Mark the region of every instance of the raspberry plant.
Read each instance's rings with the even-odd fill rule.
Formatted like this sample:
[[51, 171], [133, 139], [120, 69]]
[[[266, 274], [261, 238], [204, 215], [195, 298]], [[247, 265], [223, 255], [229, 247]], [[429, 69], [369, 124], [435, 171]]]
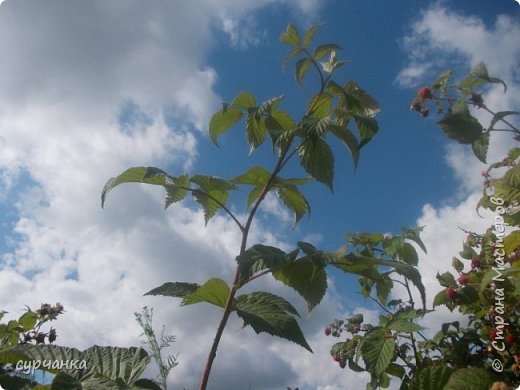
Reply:
[[[220, 341], [230, 315], [235, 314], [258, 333], [263, 332], [286, 339], [312, 352], [297, 322], [299, 315], [293, 305], [281, 297], [265, 291], [240, 294], [240, 289], [253, 280], [266, 275], [270, 275], [295, 291], [304, 298], [310, 311], [321, 302], [327, 288], [326, 267], [333, 266], [346, 272], [364, 276], [384, 288], [385, 281], [377, 271], [374, 260], [341, 250], [336, 252], [324, 252], [305, 242], [299, 242], [293, 251], [287, 252], [272, 246], [249, 242], [249, 232], [262, 202], [269, 193], [275, 194], [294, 216], [294, 224], [311, 211], [301, 187], [315, 181], [321, 183], [332, 189], [334, 176], [334, 156], [329, 144], [332, 138], [343, 143], [351, 154], [354, 166], [357, 166], [361, 149], [376, 135], [379, 126], [375, 117], [379, 110], [377, 102], [353, 80], [342, 83], [335, 81], [336, 71], [347, 62], [336, 58], [340, 47], [333, 43], [325, 43], [311, 49], [313, 39], [320, 26], [315, 24], [301, 36], [294, 25], [290, 24], [279, 39], [292, 48], [283, 62], [284, 66], [295, 57], [295, 81], [301, 85], [308, 72], [313, 70], [320, 81], [307, 103], [303, 114], [298, 120], [280, 107], [284, 96], [278, 96], [260, 103], [250, 91], [239, 92], [234, 99], [213, 115], [209, 125], [209, 136], [214, 143], [232, 127], [239, 123], [243, 124], [248, 147], [252, 153], [269, 138], [273, 151], [272, 167], [253, 166], [237, 177], [226, 179], [204, 174], [173, 176], [156, 167], [134, 167], [109, 180], [102, 191], [102, 206], [109, 191], [123, 183], [135, 182], [162, 186], [165, 191], [165, 208], [191, 195], [203, 210], [206, 224], [219, 212], [226, 214], [234, 223], [242, 236], [240, 250], [235, 259], [235, 272], [227, 282], [219, 278], [211, 278], [201, 284], [193, 281], [167, 282], [145, 294], [181, 298], [181, 306], [205, 302], [223, 309], [213, 343], [210, 348], [200, 387], [206, 388]], [[240, 220], [228, 206], [229, 192], [244, 188], [249, 188], [245, 220]], [[409, 263], [382, 258], [379, 262], [408, 277], [423, 291], [420, 276]], [[283, 173], [288, 164], [299, 164], [307, 176], [286, 178]], [[351, 130], [355, 125], [357, 134]]]
[[[325, 328], [325, 336], [346, 337], [331, 347], [331, 357], [342, 368], [368, 372], [372, 378], [366, 389], [388, 388], [391, 376], [401, 380], [401, 390], [453, 390], [510, 389], [520, 386], [520, 280], [519, 276], [520, 266], [520, 148], [514, 146], [501, 161], [493, 163], [481, 174], [484, 178], [483, 195], [477, 206], [477, 212], [482, 208], [490, 210], [494, 215], [494, 224], [483, 234], [469, 232], [459, 256], [451, 259], [455, 274], [448, 272], [436, 275], [443, 289], [434, 297], [433, 308], [444, 305], [450, 310], [462, 313], [465, 321], [445, 322], [432, 338], [426, 337], [416, 320], [433, 310], [417, 310], [407, 279], [390, 281], [403, 285], [407, 293], [407, 298], [386, 301], [393, 285], [389, 283], [384, 295], [380, 290], [372, 291], [372, 281], [359, 278], [362, 295], [378, 303], [382, 311], [378, 324], [365, 324], [363, 317], [359, 314], [345, 320], [335, 320]], [[486, 162], [491, 132], [511, 132], [515, 141], [520, 141], [520, 130], [506, 117], [519, 114], [516, 110], [495, 112], [486, 105], [482, 88], [491, 83], [503, 84], [504, 92], [508, 89], [504, 81], [489, 75], [484, 63], [480, 63], [458, 84], [450, 84], [454, 72], [447, 70], [429, 87], [421, 87], [410, 107], [424, 117], [429, 115], [428, 103], [435, 100], [438, 113], [444, 116], [437, 124], [451, 140], [471, 146], [474, 154], [482, 162]], [[392, 256], [387, 238], [380, 236], [375, 242], [368, 239], [375, 236], [369, 234], [361, 241], [349, 242], [365, 251], [375, 244], [380, 256]], [[484, 110], [492, 116], [486, 129], [472, 113], [471, 108]]]

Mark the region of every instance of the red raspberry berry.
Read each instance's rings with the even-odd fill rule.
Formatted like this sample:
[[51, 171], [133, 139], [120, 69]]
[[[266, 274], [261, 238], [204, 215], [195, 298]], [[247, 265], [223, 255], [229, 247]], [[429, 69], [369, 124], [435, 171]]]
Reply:
[[468, 281], [469, 279], [468, 275], [464, 274], [461, 274], [458, 280], [461, 285], [465, 285]]
[[452, 288], [448, 288], [447, 292], [447, 296], [451, 299], [453, 299], [457, 296], [457, 292], [456, 290]]
[[344, 361], [343, 361], [339, 362], [339, 364], [340, 368], [344, 369], [346, 366], [346, 362]]
[[473, 258], [471, 261], [471, 267], [474, 268], [479, 267], [480, 265], [480, 260], [477, 258]]
[[331, 330], [330, 327], [326, 327], [324, 330], [324, 334], [327, 336], [329, 336], [331, 334]]
[[492, 341], [493, 340], [497, 337], [497, 331], [494, 329], [492, 329], [491, 331], [490, 329], [489, 337]]
[[515, 340], [515, 338], [513, 334], [509, 334], [505, 336], [504, 341], [508, 344], [512, 344]]
[[425, 100], [427, 99], [431, 99], [432, 98], [432, 94], [430, 89], [427, 87], [423, 87], [419, 89], [418, 94], [419, 97]]
[[333, 360], [337, 362], [339, 362], [341, 358], [339, 354], [336, 354], [332, 356]]

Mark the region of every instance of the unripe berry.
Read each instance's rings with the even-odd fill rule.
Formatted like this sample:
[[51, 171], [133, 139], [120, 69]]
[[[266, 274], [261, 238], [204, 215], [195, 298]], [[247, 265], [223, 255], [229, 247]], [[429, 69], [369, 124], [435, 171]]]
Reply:
[[326, 327], [324, 330], [324, 334], [327, 336], [329, 336], [331, 334], [331, 330], [330, 327]]
[[346, 366], [346, 362], [344, 361], [343, 361], [339, 362], [339, 364], [340, 368], [344, 369]]
[[479, 267], [480, 265], [480, 260], [477, 258], [473, 258], [471, 261], [471, 267], [474, 268]]

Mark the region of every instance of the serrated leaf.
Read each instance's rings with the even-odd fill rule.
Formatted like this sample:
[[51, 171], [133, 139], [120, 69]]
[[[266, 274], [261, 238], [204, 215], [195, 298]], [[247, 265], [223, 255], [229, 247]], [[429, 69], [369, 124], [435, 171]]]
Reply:
[[472, 149], [474, 154], [482, 163], [486, 163], [486, 158], [489, 145], [490, 136], [489, 133], [484, 133], [478, 138], [472, 142]]
[[398, 254], [399, 259], [405, 262], [410, 265], [414, 266], [418, 264], [418, 256], [416, 251], [414, 247], [410, 244], [405, 242], [399, 250], [397, 254]]
[[426, 306], [426, 295], [425, 288], [422, 282], [421, 276], [417, 268], [405, 263], [398, 262], [391, 260], [374, 259], [374, 261], [382, 265], [393, 267], [398, 274], [405, 277], [411, 281], [419, 291], [421, 298], [422, 304], [425, 309]]
[[307, 108], [308, 115], [313, 117], [320, 118], [324, 118], [329, 116], [332, 103], [331, 98], [328, 94], [320, 93], [312, 96], [308, 103]]
[[293, 342], [312, 352], [294, 316], [299, 316], [296, 310], [291, 304], [281, 297], [265, 292], [255, 292], [236, 297], [236, 306], [237, 314], [244, 322], [245, 326], [250, 326], [254, 329], [256, 333], [265, 332], [285, 339]]
[[313, 310], [322, 300], [327, 288], [327, 276], [323, 267], [309, 260], [300, 260], [289, 263], [273, 272], [273, 277], [287, 286], [292, 288], [306, 300], [309, 312]]
[[347, 127], [335, 125], [328, 126], [329, 128], [334, 135], [347, 147], [351, 154], [354, 166], [354, 169], [356, 169], [358, 165], [359, 159], [359, 143], [357, 139], [351, 131]]
[[377, 296], [380, 302], [384, 304], [386, 304], [389, 295], [393, 287], [393, 283], [391, 279], [387, 277], [383, 277], [381, 280], [377, 281], [376, 286], [376, 290]]
[[277, 192], [278, 196], [285, 206], [289, 208], [294, 214], [294, 227], [298, 222], [306, 213], [310, 213], [310, 206], [304, 195], [300, 192], [296, 185], [286, 184], [277, 188]]
[[303, 46], [307, 48], [312, 41], [316, 32], [318, 31], [322, 24], [314, 24], [307, 30], [304, 36], [303, 42]]
[[442, 274], [437, 273], [436, 277], [439, 282], [440, 285], [444, 287], [453, 287], [457, 285], [455, 278], [450, 272], [447, 271]]
[[417, 332], [422, 330], [425, 328], [418, 324], [411, 321], [409, 321], [401, 319], [395, 319], [397, 320], [392, 320], [387, 323], [389, 324], [385, 325], [386, 329], [393, 330], [399, 332], [403, 332], [408, 333]]
[[247, 207], [249, 208], [259, 197], [260, 196], [264, 189], [264, 185], [258, 185], [254, 187], [253, 187], [248, 195], [247, 202]]
[[21, 316], [18, 320], [19, 325], [26, 331], [33, 329], [38, 319], [38, 315], [34, 312], [30, 310], [29, 310]]
[[192, 193], [195, 199], [201, 206], [203, 210], [205, 222], [206, 226], [210, 219], [214, 217], [218, 211], [222, 206], [226, 204], [228, 199], [229, 195], [227, 191], [215, 191], [207, 192], [199, 190], [193, 190]]
[[167, 282], [160, 286], [151, 290], [143, 295], [162, 296], [166, 296], [179, 298], [183, 298], [187, 295], [197, 290], [201, 286], [195, 283], [181, 282]]
[[330, 55], [330, 53], [334, 51], [340, 50], [342, 49], [339, 45], [331, 43], [326, 43], [318, 46], [315, 50], [313, 54], [313, 59], [318, 60], [328, 55]]
[[455, 270], [460, 273], [464, 269], [464, 265], [458, 258], [454, 257], [452, 259], [452, 265]]
[[236, 186], [231, 182], [227, 180], [218, 177], [206, 175], [195, 175], [190, 178], [191, 182], [199, 185], [200, 189], [204, 191], [209, 193], [215, 191], [226, 191], [236, 189]]
[[210, 121], [209, 130], [209, 134], [212, 141], [215, 145], [218, 145], [217, 141], [219, 136], [228, 130], [233, 126], [241, 119], [243, 114], [241, 110], [232, 106], [228, 106], [227, 109], [218, 111], [213, 115]]
[[392, 360], [396, 344], [393, 337], [386, 337], [383, 331], [372, 331], [372, 332], [367, 333], [360, 346], [361, 353], [366, 366], [369, 372], [374, 376], [378, 376], [385, 371]]
[[470, 367], [468, 368], [462, 368], [455, 371], [450, 377], [446, 385], [443, 389], [446, 390], [478, 390], [487, 389], [493, 384], [493, 379], [486, 369], [480, 368]]
[[206, 283], [199, 287], [193, 292], [189, 294], [185, 295], [181, 305], [188, 305], [203, 302], [207, 302], [214, 305], [224, 308], [229, 294], [229, 288], [226, 282], [221, 279], [217, 278], [210, 278]]
[[166, 193], [165, 204], [165, 209], [169, 207], [172, 204], [183, 200], [188, 192], [188, 188], [190, 188], [190, 178], [188, 174], [186, 174], [181, 176], [173, 178], [172, 182], [164, 185]]
[[315, 142], [308, 142], [300, 144], [299, 151], [300, 162], [305, 171], [318, 181], [327, 185], [332, 190], [333, 186], [334, 168], [334, 157], [332, 152], [326, 141], [319, 137]]
[[520, 188], [520, 165], [514, 165], [514, 166], [508, 169], [503, 178], [504, 182], [508, 185], [515, 188]]
[[266, 133], [266, 129], [264, 121], [256, 114], [251, 113], [247, 116], [246, 123], [246, 138], [251, 152], [260, 146], [264, 141]]
[[372, 139], [377, 133], [379, 128], [377, 120], [371, 117], [363, 116], [356, 114], [352, 114], [360, 134], [360, 138], [359, 149], [372, 140]]
[[519, 247], [520, 247], [520, 230], [514, 230], [516, 231], [512, 231], [509, 235], [505, 237], [503, 241], [504, 249], [506, 255], [510, 255], [513, 252]]
[[433, 308], [434, 308], [441, 305], [446, 305], [446, 304], [451, 301], [447, 295], [446, 290], [442, 290], [436, 294], [433, 301]]
[[447, 89], [448, 81], [452, 78], [453, 72], [451, 69], [447, 69], [438, 77], [436, 81], [432, 84], [431, 89], [434, 92], [439, 91], [441, 97], [446, 95], [445, 94]]
[[238, 93], [237, 95], [233, 100], [232, 104], [233, 104], [246, 111], [256, 106], [256, 98], [251, 92], [245, 91]]
[[103, 207], [108, 193], [114, 188], [123, 183], [140, 183], [156, 185], [163, 185], [167, 184], [171, 177], [165, 172], [155, 167], [134, 167], [128, 169], [121, 174], [113, 178], [109, 179], [103, 188], [101, 196], [101, 206]]
[[[16, 348], [33, 360], [58, 362], [77, 361], [78, 365], [69, 367], [62, 365], [60, 372], [80, 382], [85, 389], [102, 388], [108, 389], [116, 385], [126, 388], [133, 385], [138, 379], [150, 361], [150, 357], [144, 349], [132, 347], [128, 348], [93, 346], [83, 351], [73, 348], [51, 345], [39, 345], [23, 344]], [[104, 383], [102, 387], [95, 387], [95, 378], [104, 378]], [[79, 365], [81, 361], [85, 361], [84, 368]]]
[[418, 371], [416, 373], [412, 378], [408, 388], [408, 390], [435, 390], [444, 389], [453, 371], [452, 369], [443, 365], [438, 366], [433, 366], [425, 367]]
[[450, 139], [457, 141], [463, 144], [470, 144], [482, 136], [483, 128], [478, 121], [478, 120], [469, 114], [457, 113], [449, 114], [442, 120], [437, 123], [439, 127], [443, 130]]
[[291, 22], [287, 27], [285, 31], [281, 34], [280, 38], [280, 42], [292, 45], [300, 45], [301, 41], [301, 39], [297, 29], [296, 28]]
[[236, 257], [239, 269], [239, 278], [241, 281], [245, 281], [258, 272], [268, 269], [274, 269], [293, 261], [297, 252], [295, 252], [288, 254], [278, 248], [261, 244], [257, 244], [248, 249], [241, 255]]
[[348, 81], [343, 88], [344, 106], [348, 110], [361, 116], [370, 117], [374, 117], [380, 110], [379, 105], [375, 99], [358, 85], [355, 81]]
[[247, 170], [245, 173], [230, 180], [230, 182], [237, 184], [252, 185], [265, 185], [269, 179], [271, 175], [268, 170], [260, 166], [256, 166]]
[[301, 86], [303, 79], [308, 71], [312, 62], [309, 58], [302, 58], [296, 62], [295, 71], [295, 76], [297, 83]]
[[417, 244], [418, 244], [421, 249], [424, 253], [427, 253], [427, 250], [423, 242], [420, 237], [420, 234], [424, 228], [424, 226], [419, 226], [421, 227], [407, 228], [403, 228], [402, 230], [404, 239], [405, 238], [411, 240]]

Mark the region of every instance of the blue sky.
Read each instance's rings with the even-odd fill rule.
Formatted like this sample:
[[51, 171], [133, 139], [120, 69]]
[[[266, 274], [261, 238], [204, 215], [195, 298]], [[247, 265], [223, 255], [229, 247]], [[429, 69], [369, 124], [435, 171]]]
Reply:
[[[344, 48], [340, 56], [351, 61], [336, 77], [341, 81], [352, 78], [377, 99], [381, 107], [378, 136], [364, 148], [356, 174], [347, 151], [338, 144], [333, 195], [325, 186], [313, 184], [304, 189], [312, 207], [312, 218], [305, 218], [290, 232], [291, 219], [275, 199], [270, 199], [253, 230], [251, 241], [292, 247], [297, 240], [308, 240], [326, 249], [338, 248], [346, 232], [373, 231], [396, 233], [404, 226], [427, 225], [423, 236], [430, 253], [421, 257], [421, 273], [433, 296], [438, 287], [434, 274], [448, 268], [464, 236], [457, 226], [481, 231], [489, 221], [477, 218], [473, 211], [480, 189], [482, 164], [475, 161], [468, 149], [450, 143], [436, 126], [436, 115], [424, 119], [408, 109], [418, 87], [430, 83], [445, 67], [453, 67], [460, 77], [478, 62], [485, 61], [491, 73], [504, 79], [510, 87], [507, 95], [492, 87], [487, 102], [498, 111], [520, 107], [520, 6], [514, 1], [320, 1], [316, 0], [163, 2], [111, 1], [80, 2], [7, 0], [0, 5], [0, 278], [0, 302], [15, 317], [26, 304], [36, 308], [43, 302], [61, 301], [68, 311], [56, 324], [60, 344], [84, 348], [92, 344], [137, 345], [139, 330], [132, 314], [146, 304], [155, 308], [157, 323], [176, 335], [180, 364], [170, 376], [171, 388], [196, 388], [219, 311], [205, 306], [182, 308], [170, 300], [141, 296], [144, 292], [164, 282], [173, 280], [201, 282], [214, 275], [229, 280], [240, 237], [233, 224], [220, 214], [204, 229], [202, 214], [187, 201], [163, 212], [160, 189], [126, 185], [111, 192], [105, 210], [100, 209], [99, 195], [105, 181], [130, 166], [155, 165], [176, 174], [186, 171], [232, 178], [254, 164], [273, 164], [268, 145], [249, 156], [244, 134], [238, 126], [221, 138], [221, 149], [214, 148], [207, 135], [207, 125], [212, 113], [242, 90], [250, 90], [261, 101], [284, 93], [283, 108], [297, 116], [314, 85], [312, 77], [304, 82], [304, 92], [295, 85], [291, 64], [285, 72], [280, 68], [287, 49], [277, 39], [290, 21], [303, 30], [316, 21], [325, 23], [316, 36], [315, 43], [336, 42]], [[354, 279], [331, 274], [329, 294], [311, 316], [300, 323], [315, 353], [311, 355], [293, 346], [240, 327], [239, 320], [232, 321], [224, 337], [210, 387], [216, 389], [242, 388], [277, 389], [287, 386], [327, 390], [350, 388], [364, 378], [340, 369], [327, 357], [331, 340], [322, 337], [322, 329], [331, 319], [362, 311], [368, 319], [378, 317], [374, 309], [354, 295]], [[302, 300], [270, 279], [254, 285], [286, 296], [304, 313]], [[506, 137], [494, 137], [491, 144], [490, 160], [501, 159], [511, 141]], [[240, 212], [246, 202], [238, 199], [231, 207]], [[434, 323], [454, 316], [440, 312]], [[295, 167], [290, 167], [290, 174], [304, 174]]]

